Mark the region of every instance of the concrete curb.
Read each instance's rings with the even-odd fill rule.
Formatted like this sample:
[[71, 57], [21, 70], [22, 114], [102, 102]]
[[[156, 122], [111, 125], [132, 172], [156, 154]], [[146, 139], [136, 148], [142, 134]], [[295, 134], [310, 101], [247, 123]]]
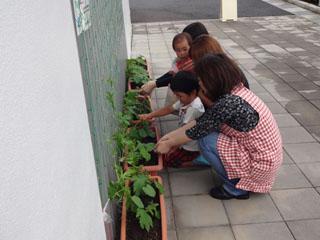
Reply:
[[319, 14], [320, 14], [320, 6], [317, 6], [312, 4], [297, 0], [284, 0], [282, 1], [288, 2], [301, 7], [303, 8]]

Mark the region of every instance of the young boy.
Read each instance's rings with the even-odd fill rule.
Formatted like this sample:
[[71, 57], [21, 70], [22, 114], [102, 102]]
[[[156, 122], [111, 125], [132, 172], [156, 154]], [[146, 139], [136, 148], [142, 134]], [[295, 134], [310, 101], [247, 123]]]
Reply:
[[179, 71], [189, 71], [193, 72], [193, 64], [192, 60], [189, 55], [189, 50], [192, 43], [192, 39], [190, 35], [185, 32], [177, 34], [173, 39], [172, 44], [172, 46], [177, 56], [176, 58], [173, 62], [172, 67], [169, 71], [154, 81], [150, 81], [143, 85], [141, 89], [141, 92], [145, 94], [150, 94], [155, 87], [159, 88], [160, 87], [164, 87], [169, 85], [174, 75]]
[[[171, 82], [170, 87], [176, 97], [177, 97], [178, 101], [172, 105], [167, 106], [157, 110], [148, 114], [143, 114], [138, 117], [143, 120], [149, 120], [155, 117], [159, 117], [167, 115], [174, 112], [175, 110], [179, 110], [179, 127], [199, 117], [203, 114], [205, 110], [203, 105], [200, 99], [197, 95], [199, 89], [199, 85], [195, 75], [189, 72], [185, 71], [181, 71], [176, 73]], [[193, 165], [192, 161], [200, 155], [197, 141], [192, 141], [177, 148], [173, 151], [166, 155], [165, 162], [165, 166], [170, 167], [192, 166]]]

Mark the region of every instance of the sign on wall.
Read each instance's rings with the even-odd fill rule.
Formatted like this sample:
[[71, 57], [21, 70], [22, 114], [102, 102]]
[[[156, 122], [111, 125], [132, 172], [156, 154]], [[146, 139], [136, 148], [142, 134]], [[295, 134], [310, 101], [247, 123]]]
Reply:
[[76, 25], [77, 35], [79, 35], [83, 32], [87, 30], [91, 25], [90, 14], [90, 9], [89, 4], [90, 0], [73, 0], [74, 13], [75, 17], [75, 21]]

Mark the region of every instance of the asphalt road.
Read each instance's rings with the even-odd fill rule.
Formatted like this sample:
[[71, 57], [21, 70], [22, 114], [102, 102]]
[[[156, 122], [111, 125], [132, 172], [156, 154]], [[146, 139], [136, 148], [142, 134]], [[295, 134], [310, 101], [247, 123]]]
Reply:
[[[207, 19], [219, 19], [220, 4], [220, 0], [130, 0], [131, 18], [132, 22], [154, 22], [184, 20]], [[259, 0], [238, 0], [238, 16], [241, 17], [268, 16], [291, 15], [291, 14], [278, 8]]]

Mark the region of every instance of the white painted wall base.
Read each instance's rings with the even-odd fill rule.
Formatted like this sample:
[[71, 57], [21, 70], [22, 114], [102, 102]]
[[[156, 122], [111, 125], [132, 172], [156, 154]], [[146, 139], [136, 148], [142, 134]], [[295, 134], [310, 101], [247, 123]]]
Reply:
[[86, 108], [72, 13], [70, 1], [42, 1], [0, 0], [0, 19], [0, 133], [0, 240], [106, 240], [105, 234], [94, 159]]

